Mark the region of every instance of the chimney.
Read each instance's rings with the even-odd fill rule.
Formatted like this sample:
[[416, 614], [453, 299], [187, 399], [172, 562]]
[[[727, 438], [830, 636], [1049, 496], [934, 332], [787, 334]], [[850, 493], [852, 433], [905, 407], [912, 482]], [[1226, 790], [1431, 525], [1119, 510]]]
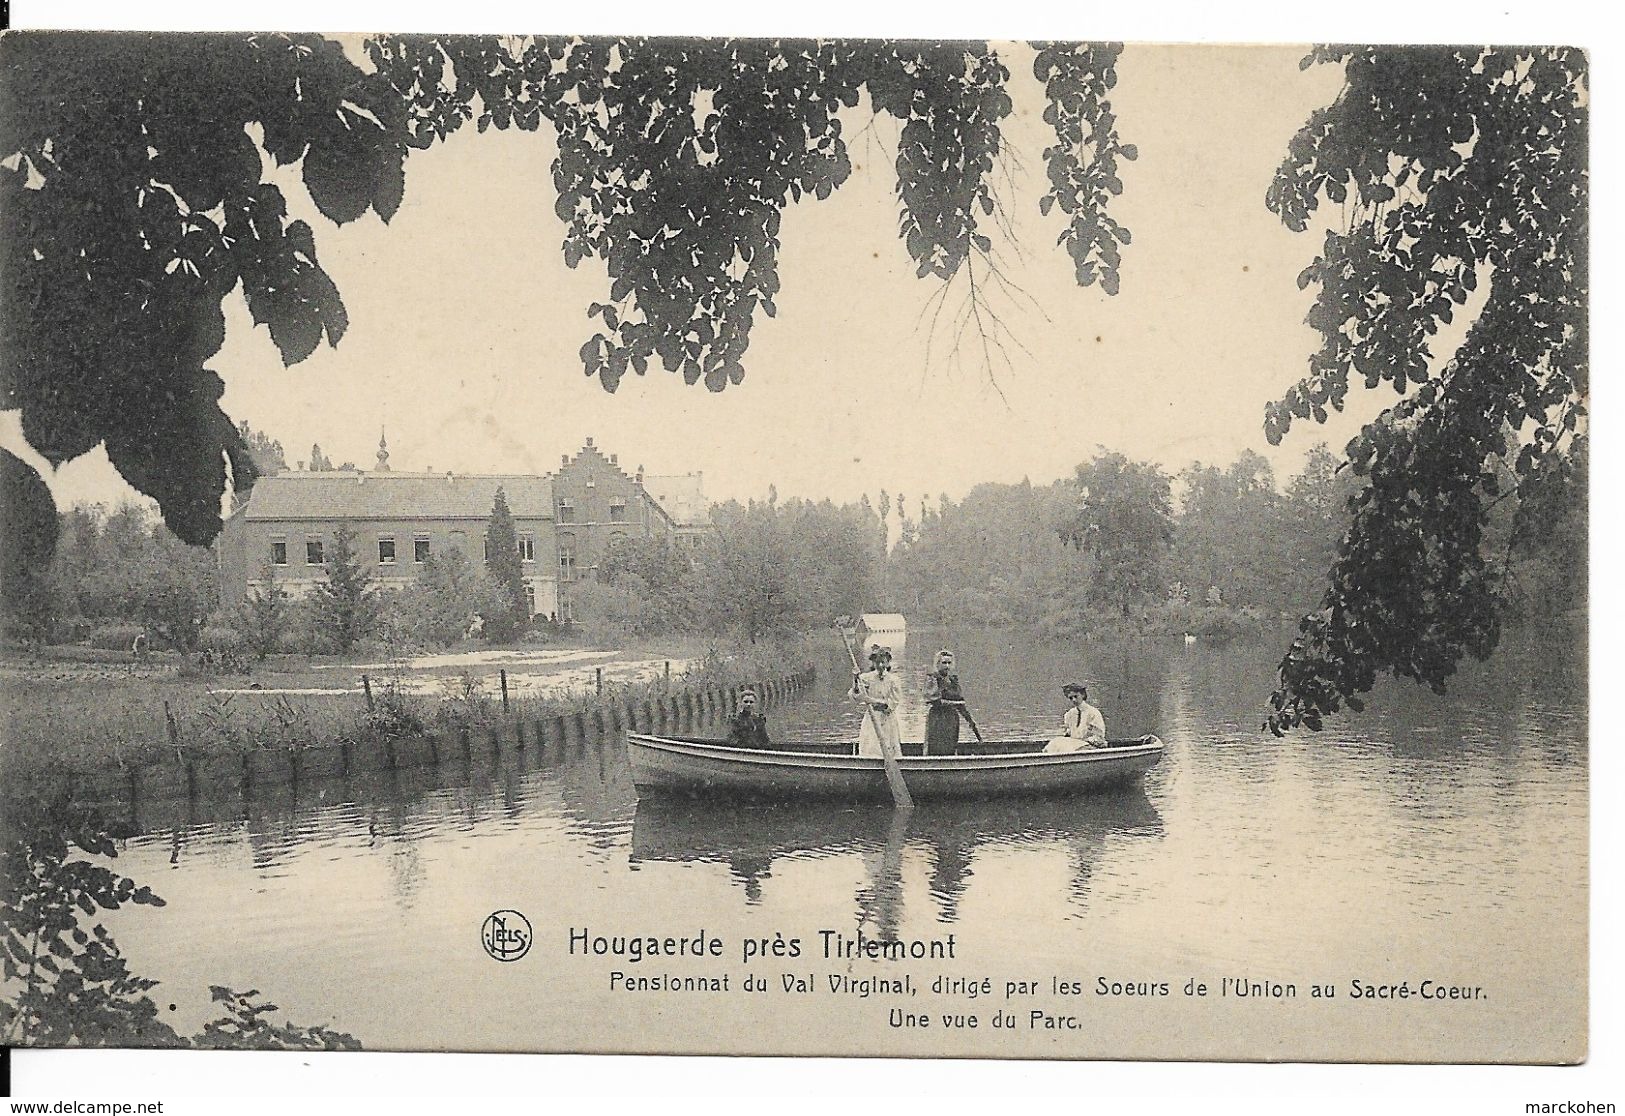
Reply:
[[593, 437], [589, 436], [585, 438], [585, 448], [594, 448], [594, 442]]
[[570, 459], [568, 454], [561, 454], [561, 467], [569, 467]]
[[612, 453], [609, 458], [611, 465], [618, 465], [618, 455]]
[[643, 483], [644, 477], [644, 469], [643, 465], [639, 464], [636, 470], [636, 479], [639, 484]]

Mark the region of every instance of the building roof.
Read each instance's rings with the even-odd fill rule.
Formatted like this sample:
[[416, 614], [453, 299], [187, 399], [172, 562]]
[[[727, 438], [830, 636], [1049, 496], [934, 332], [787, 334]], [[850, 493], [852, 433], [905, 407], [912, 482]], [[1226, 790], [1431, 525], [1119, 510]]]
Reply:
[[703, 474], [694, 473], [682, 475], [662, 476], [645, 475], [641, 478], [644, 489], [678, 526], [702, 526], [710, 523], [708, 502], [703, 493]]
[[426, 474], [385, 471], [345, 472], [284, 472], [261, 477], [254, 486], [243, 513], [248, 520], [387, 519], [461, 519], [488, 520], [498, 486], [502, 488], [513, 516], [519, 519], [553, 519], [552, 478], [547, 476]]

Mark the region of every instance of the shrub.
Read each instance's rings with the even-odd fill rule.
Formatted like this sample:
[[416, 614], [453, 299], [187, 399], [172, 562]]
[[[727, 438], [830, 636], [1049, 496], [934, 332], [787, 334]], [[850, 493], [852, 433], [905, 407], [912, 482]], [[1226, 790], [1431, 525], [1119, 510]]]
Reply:
[[217, 654], [241, 654], [246, 646], [245, 637], [235, 629], [228, 627], [204, 627], [199, 636], [198, 645], [200, 650]]
[[[103, 650], [130, 652], [137, 636], [146, 631], [143, 626], [131, 624], [119, 624], [95, 628], [89, 635], [89, 643], [92, 648]], [[148, 646], [155, 649], [162, 642], [148, 632]]]

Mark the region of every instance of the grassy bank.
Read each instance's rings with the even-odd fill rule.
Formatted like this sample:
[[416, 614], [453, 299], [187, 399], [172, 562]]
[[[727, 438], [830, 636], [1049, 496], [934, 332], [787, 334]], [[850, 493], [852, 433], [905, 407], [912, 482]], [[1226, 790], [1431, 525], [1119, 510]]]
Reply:
[[[295, 752], [337, 743], [373, 749], [407, 737], [490, 729], [517, 722], [535, 724], [615, 705], [640, 704], [673, 693], [732, 687], [801, 670], [810, 660], [805, 642], [722, 645], [683, 639], [646, 642], [618, 649], [617, 656], [684, 664], [669, 675], [635, 680], [605, 678], [599, 691], [591, 664], [570, 666], [568, 691], [546, 695], [511, 693], [505, 704], [495, 664], [478, 673], [455, 669], [416, 671], [381, 664], [307, 659], [259, 664], [248, 677], [264, 691], [243, 690], [243, 676], [195, 673], [171, 663], [113, 664], [11, 659], [0, 665], [0, 771], [8, 778], [51, 771], [198, 762], [224, 755], [247, 755], [261, 751]], [[298, 689], [366, 675], [366, 691], [329, 693], [265, 692]], [[436, 684], [427, 694], [404, 684], [410, 675], [421, 691], [425, 675]]]

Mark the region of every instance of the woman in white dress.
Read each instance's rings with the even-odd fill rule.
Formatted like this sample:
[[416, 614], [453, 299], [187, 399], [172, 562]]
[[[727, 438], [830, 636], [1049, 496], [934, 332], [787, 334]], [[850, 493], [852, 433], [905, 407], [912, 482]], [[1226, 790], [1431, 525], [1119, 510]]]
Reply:
[[898, 709], [902, 696], [901, 687], [897, 677], [891, 670], [892, 655], [888, 647], [876, 645], [869, 653], [870, 670], [854, 676], [854, 685], [848, 696], [867, 708], [860, 729], [858, 752], [860, 756], [882, 757], [882, 741], [889, 745], [895, 755], [900, 755], [900, 723]]
[[1070, 683], [1063, 687], [1063, 695], [1072, 703], [1063, 716], [1063, 735], [1051, 739], [1044, 749], [1046, 753], [1063, 753], [1107, 746], [1106, 732], [1103, 717], [1099, 710], [1088, 702], [1086, 687], [1079, 683]]

